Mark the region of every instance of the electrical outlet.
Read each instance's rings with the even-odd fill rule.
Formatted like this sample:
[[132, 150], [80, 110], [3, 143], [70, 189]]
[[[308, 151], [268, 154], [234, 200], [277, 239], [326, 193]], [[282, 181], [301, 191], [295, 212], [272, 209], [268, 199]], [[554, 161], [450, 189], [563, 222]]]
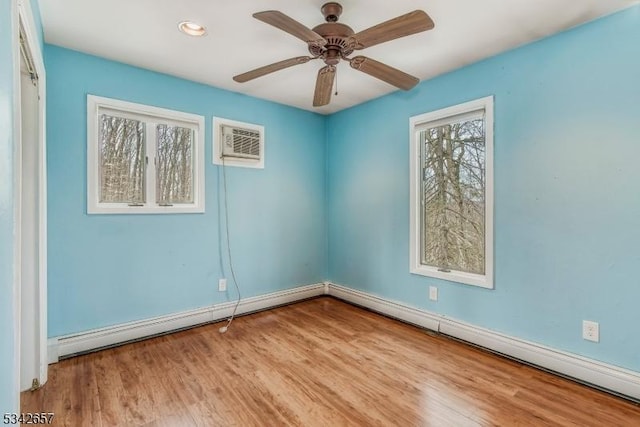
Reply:
[[599, 323], [593, 321], [583, 320], [583, 339], [595, 342], [599, 342]]
[[227, 280], [226, 278], [223, 278], [219, 279], [219, 284], [218, 289], [219, 287], [219, 292], [225, 292], [227, 289]]
[[434, 286], [430, 286], [429, 289], [429, 299], [432, 301], [437, 301], [438, 299], [438, 288]]

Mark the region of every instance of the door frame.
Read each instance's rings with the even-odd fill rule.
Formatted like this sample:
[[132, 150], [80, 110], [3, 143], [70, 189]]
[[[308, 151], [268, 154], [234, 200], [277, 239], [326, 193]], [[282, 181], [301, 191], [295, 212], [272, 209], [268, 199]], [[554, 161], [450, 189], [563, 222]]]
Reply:
[[[14, 190], [15, 223], [14, 262], [14, 312], [16, 328], [16, 365], [17, 384], [20, 385], [21, 340], [23, 328], [34, 328], [39, 336], [38, 355], [39, 366], [37, 378], [42, 386], [47, 380], [48, 369], [47, 346], [47, 183], [46, 160], [46, 76], [42, 51], [32, 8], [29, 0], [12, 0], [17, 7], [12, 15], [13, 31], [12, 37], [14, 74], [13, 86], [14, 106]], [[30, 51], [38, 78], [38, 136], [37, 140], [38, 166], [33, 178], [38, 181], [38, 218], [37, 222], [38, 244], [38, 279], [36, 292], [38, 296], [36, 316], [32, 324], [26, 325], [21, 324], [21, 273], [22, 263], [21, 254], [22, 244], [21, 240], [22, 220], [22, 150], [21, 107], [20, 56], [20, 47], [19, 30], [21, 24]]]

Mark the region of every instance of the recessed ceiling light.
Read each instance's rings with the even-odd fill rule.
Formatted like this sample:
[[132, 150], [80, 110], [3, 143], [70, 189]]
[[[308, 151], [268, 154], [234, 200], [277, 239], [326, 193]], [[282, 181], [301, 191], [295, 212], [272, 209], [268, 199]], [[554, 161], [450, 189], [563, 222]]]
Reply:
[[179, 30], [184, 33], [193, 36], [202, 36], [206, 34], [206, 28], [192, 21], [183, 21], [178, 24]]

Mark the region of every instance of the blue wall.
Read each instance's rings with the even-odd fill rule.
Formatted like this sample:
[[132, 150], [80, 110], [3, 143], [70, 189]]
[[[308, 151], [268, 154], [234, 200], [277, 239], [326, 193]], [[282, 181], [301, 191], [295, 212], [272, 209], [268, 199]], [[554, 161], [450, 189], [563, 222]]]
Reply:
[[[265, 170], [228, 168], [232, 245], [239, 282], [246, 297], [326, 279], [515, 336], [639, 371], [640, 340], [631, 327], [640, 320], [636, 306], [640, 292], [633, 268], [640, 260], [640, 203], [639, 180], [640, 98], [640, 6], [623, 12], [422, 83], [411, 93], [398, 92], [328, 117], [325, 117], [45, 44], [48, 85], [49, 250], [49, 336], [55, 336], [209, 305], [234, 298], [234, 293], [217, 293], [217, 279], [230, 273], [220, 265], [222, 232], [219, 219], [220, 169], [211, 164], [211, 116], [217, 116], [266, 125], [267, 142]], [[409, 179], [408, 120], [410, 116], [492, 94], [495, 98], [495, 291], [408, 274]], [[206, 121], [206, 213], [201, 215], [86, 215], [86, 93], [205, 115]], [[12, 251], [5, 238], [11, 231], [11, 188], [0, 187], [0, 251]], [[601, 322], [601, 343], [590, 343], [581, 339], [581, 322], [584, 318]], [[428, 302], [427, 286], [438, 285], [440, 302]], [[0, 152], [11, 146], [11, 135], [0, 132]], [[5, 296], [5, 253], [1, 253], [2, 292]], [[0, 109], [5, 101], [4, 78], [0, 73]], [[0, 337], [5, 342], [11, 331], [2, 325]]]
[[[640, 282], [636, 273], [640, 260], [640, 5], [614, 15], [425, 82], [409, 93], [398, 92], [331, 116], [328, 123], [329, 135], [329, 274], [332, 281], [518, 337], [640, 371], [640, 337], [634, 328], [640, 320]], [[409, 274], [409, 117], [491, 94], [495, 95], [495, 290], [488, 290]], [[600, 322], [601, 343], [595, 344], [581, 339], [581, 323], [584, 318]], [[439, 286], [439, 302], [428, 301], [428, 285]]]
[[13, 76], [12, 25], [11, 18], [14, 13], [12, 2], [1, 0], [0, 5], [0, 413], [17, 411], [19, 397], [16, 392], [17, 387], [14, 369], [16, 361], [14, 353], [15, 347], [16, 315], [13, 304], [14, 299], [13, 284], [13, 247], [14, 243], [13, 232], [14, 227], [13, 178]]
[[[45, 61], [48, 79], [47, 105], [49, 236], [49, 335], [54, 336], [211, 305], [236, 298], [230, 281], [228, 294], [216, 291], [219, 277], [231, 277], [228, 268], [222, 269], [220, 262], [222, 231], [219, 227], [219, 197], [221, 193], [221, 169], [211, 163], [211, 118], [215, 116], [265, 125], [266, 134], [265, 169], [228, 168], [230, 230], [235, 270], [244, 298], [301, 285], [320, 282], [326, 277], [326, 222], [324, 206], [326, 149], [325, 144], [325, 120], [323, 116], [164, 75], [45, 44]], [[86, 215], [86, 97], [87, 93], [203, 115], [206, 120], [206, 213], [181, 215]]]

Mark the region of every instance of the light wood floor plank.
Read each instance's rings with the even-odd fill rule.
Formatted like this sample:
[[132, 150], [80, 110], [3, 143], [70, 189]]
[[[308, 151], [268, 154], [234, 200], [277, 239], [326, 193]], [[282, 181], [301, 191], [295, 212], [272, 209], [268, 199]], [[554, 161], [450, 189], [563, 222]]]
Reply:
[[613, 396], [441, 336], [392, 320], [328, 297], [324, 297], [239, 318], [225, 335], [218, 334], [219, 324], [205, 326], [66, 360], [51, 366], [48, 383], [38, 391], [22, 393], [22, 412], [55, 412], [54, 425], [77, 426], [339, 426], [343, 425], [368, 426], [640, 426], [640, 406]]

